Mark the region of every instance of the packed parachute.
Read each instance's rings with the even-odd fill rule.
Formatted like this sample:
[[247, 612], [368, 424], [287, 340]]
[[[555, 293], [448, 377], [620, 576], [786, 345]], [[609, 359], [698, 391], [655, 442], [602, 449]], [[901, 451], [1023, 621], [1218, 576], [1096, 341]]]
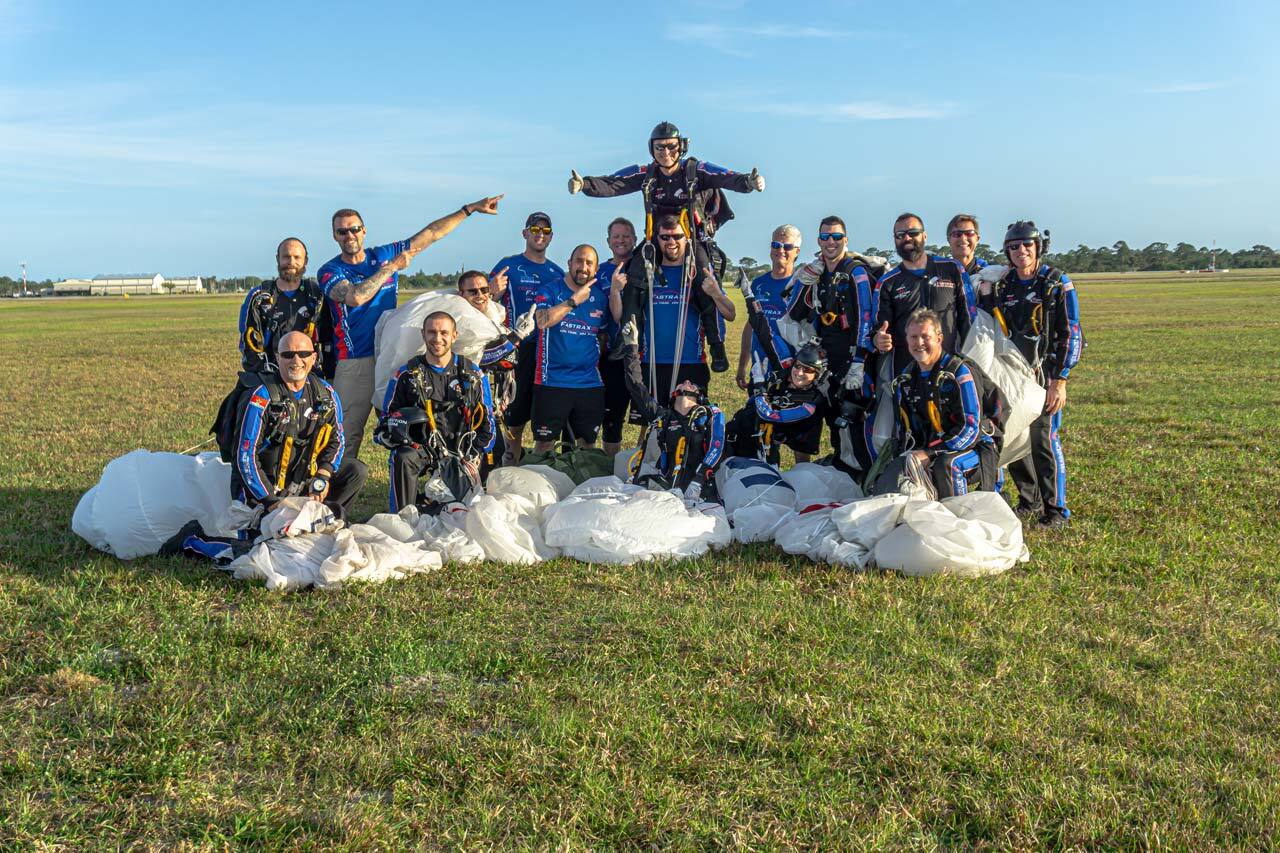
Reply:
[[[858, 569], [972, 576], [1001, 572], [1028, 558], [1023, 523], [1052, 529], [1068, 522], [1061, 428], [1068, 378], [1085, 347], [1074, 284], [1043, 260], [1050, 236], [1028, 220], [1009, 225], [1003, 244], [1008, 266], [987, 265], [976, 257], [978, 219], [960, 213], [946, 226], [953, 257], [929, 255], [923, 219], [906, 212], [892, 224], [897, 263], [849, 251], [846, 223], [836, 214], [821, 219], [815, 257], [801, 262], [802, 233], [790, 224], [773, 230], [766, 273], [732, 270], [714, 237], [733, 217], [726, 194], [764, 191], [759, 170], [736, 171], [688, 156], [689, 140], [667, 121], [650, 134], [648, 161], [597, 177], [570, 170], [569, 193], [601, 198], [637, 193], [643, 201], [642, 228], [621, 217], [607, 225], [608, 261], [589, 245], [575, 247], [564, 270], [546, 255], [553, 233], [551, 215], [537, 210], [524, 219], [524, 251], [458, 277], [456, 292], [430, 292], [398, 306], [398, 273], [474, 213], [497, 215], [502, 195], [472, 201], [403, 240], [366, 248], [362, 214], [345, 207], [330, 219], [339, 253], [306, 280], [307, 247], [288, 237], [277, 246], [278, 277], [249, 292], [239, 316], [242, 368], [210, 428], [219, 451], [193, 456], [138, 450], [112, 461], [76, 509], [72, 528], [94, 546], [124, 559], [155, 553], [186, 554], [280, 590], [392, 579], [476, 559], [528, 564], [561, 557], [617, 563], [695, 556], [735, 543], [773, 542], [785, 552]], [[369, 474], [359, 455], [369, 415], [377, 416], [372, 440], [388, 452], [388, 509], [359, 524], [350, 516]], [[733, 278], [746, 312], [734, 379], [746, 402], [713, 399], [710, 374], [729, 371], [728, 332], [739, 311], [725, 284]], [[626, 423], [640, 427], [636, 447], [622, 447]], [[1002, 496], [1006, 476], [1016, 488], [1016, 506]], [[782, 470], [784, 447], [796, 464]], [[819, 460], [825, 435], [833, 452]]]

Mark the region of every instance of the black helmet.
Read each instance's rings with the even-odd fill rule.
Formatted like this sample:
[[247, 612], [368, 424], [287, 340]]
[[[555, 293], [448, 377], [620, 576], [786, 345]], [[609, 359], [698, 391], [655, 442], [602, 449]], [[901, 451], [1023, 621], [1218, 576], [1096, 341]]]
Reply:
[[697, 405], [706, 405], [708, 401], [707, 395], [699, 385], [691, 380], [686, 379], [679, 383], [671, 392], [670, 399], [673, 404], [679, 396], [688, 396], [694, 398]]
[[1041, 232], [1032, 220], [1020, 220], [1009, 225], [1005, 235], [1003, 245], [1006, 257], [1008, 257], [1007, 247], [1010, 242], [1017, 242], [1025, 240], [1035, 240], [1037, 248], [1037, 259], [1041, 258], [1047, 252], [1050, 240], [1050, 234], [1047, 228]]
[[794, 356], [792, 363], [801, 365], [817, 371], [815, 382], [820, 381], [827, 373], [828, 365], [826, 353], [818, 343], [812, 341], [801, 346]]
[[422, 409], [415, 407], [407, 407], [402, 409], [389, 412], [386, 416], [376, 437], [379, 443], [389, 448], [403, 447], [426, 440], [423, 425], [428, 423], [427, 413]]
[[676, 138], [679, 142], [679, 153], [682, 157], [687, 153], [689, 144], [688, 138], [682, 136], [678, 127], [673, 122], [663, 121], [656, 125], [651, 132], [649, 140], [649, 150], [652, 157], [654, 152], [653, 144], [656, 140], [663, 139]]

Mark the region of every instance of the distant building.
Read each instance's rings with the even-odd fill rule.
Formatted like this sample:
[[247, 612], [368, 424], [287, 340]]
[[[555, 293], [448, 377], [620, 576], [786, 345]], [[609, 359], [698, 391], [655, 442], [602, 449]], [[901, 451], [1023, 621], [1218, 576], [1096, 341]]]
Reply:
[[201, 277], [185, 277], [166, 280], [160, 273], [150, 274], [124, 274], [100, 275], [88, 280], [82, 279], [70, 279], [54, 283], [51, 289], [54, 296], [86, 295], [91, 296], [158, 295], [169, 293], [203, 293], [205, 289]]

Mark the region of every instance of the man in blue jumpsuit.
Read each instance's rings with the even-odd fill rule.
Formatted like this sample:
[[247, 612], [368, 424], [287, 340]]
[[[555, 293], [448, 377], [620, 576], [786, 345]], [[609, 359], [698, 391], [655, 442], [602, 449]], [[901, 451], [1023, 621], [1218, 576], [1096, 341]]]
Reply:
[[329, 300], [334, 320], [334, 349], [338, 361], [333, 383], [347, 410], [345, 427], [348, 453], [354, 459], [358, 454], [372, 404], [374, 377], [374, 332], [379, 316], [396, 307], [398, 296], [398, 272], [406, 267], [413, 256], [448, 234], [473, 213], [496, 214], [501, 194], [466, 204], [456, 211], [436, 220], [405, 240], [365, 249], [365, 223], [357, 211], [345, 208], [335, 212], [331, 220], [333, 235], [341, 253], [324, 264], [318, 273], [318, 283]]
[[1003, 278], [992, 286], [985, 283], [979, 297], [980, 305], [992, 314], [1029, 362], [1047, 393], [1044, 413], [1030, 426], [1031, 451], [1029, 456], [1007, 466], [1019, 494], [1017, 510], [1025, 516], [1038, 517], [1040, 525], [1051, 528], [1064, 526], [1071, 515], [1066, 505], [1066, 471], [1060, 431], [1069, 375], [1080, 359], [1084, 347], [1078, 300], [1074, 285], [1063, 272], [1042, 262], [1048, 242], [1048, 230], [1042, 232], [1030, 221], [1018, 221], [1008, 227], [1003, 246], [1011, 266]]
[[[791, 282], [802, 241], [801, 232], [794, 225], [780, 225], [772, 234], [770, 246], [770, 270], [753, 279], [742, 289], [746, 300], [754, 299], [759, 310], [766, 319], [772, 342], [783, 365], [788, 366], [792, 355], [792, 348], [778, 332], [777, 321], [786, 314], [795, 295], [795, 288], [789, 297], [782, 295]], [[763, 344], [758, 338], [750, 322], [743, 326], [736, 378], [737, 385], [743, 389], [749, 388], [752, 358], [758, 363], [765, 364], [767, 360]]]

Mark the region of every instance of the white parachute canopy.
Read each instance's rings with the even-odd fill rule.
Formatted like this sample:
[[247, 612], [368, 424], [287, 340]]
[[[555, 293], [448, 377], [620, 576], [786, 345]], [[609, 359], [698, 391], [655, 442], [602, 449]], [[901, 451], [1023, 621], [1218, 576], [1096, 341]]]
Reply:
[[988, 379], [1000, 389], [1008, 403], [1004, 440], [999, 462], [1002, 467], [1023, 457], [1030, 451], [1029, 428], [1044, 410], [1046, 393], [1023, 355], [999, 327], [995, 319], [986, 311], [979, 310], [959, 353], [981, 369]]
[[231, 511], [230, 479], [232, 468], [213, 452], [192, 456], [138, 449], [113, 460], [106, 467], [100, 481], [83, 495], [74, 512], [71, 529], [94, 547], [125, 560], [156, 553], [164, 542], [175, 534], [188, 522], [195, 518], [211, 535], [231, 535], [240, 523]]
[[457, 325], [458, 336], [452, 350], [478, 363], [486, 344], [505, 333], [505, 311], [497, 302], [489, 301], [487, 313], [481, 313], [456, 292], [434, 291], [419, 296], [380, 317], [375, 328], [375, 359], [373, 401], [375, 407], [381, 409], [387, 383], [394, 371], [425, 350], [421, 332], [423, 322], [428, 315], [437, 311], [444, 311], [453, 317]]

